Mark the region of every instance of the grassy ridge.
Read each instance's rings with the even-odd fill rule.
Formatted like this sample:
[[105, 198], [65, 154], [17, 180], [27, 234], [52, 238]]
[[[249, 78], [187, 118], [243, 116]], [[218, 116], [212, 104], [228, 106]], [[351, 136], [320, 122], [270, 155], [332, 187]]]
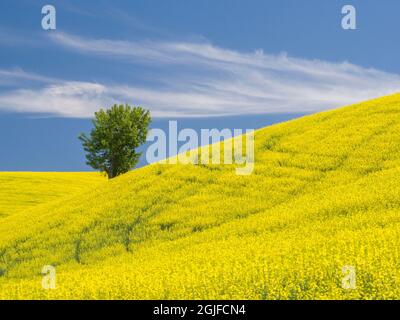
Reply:
[[[3, 218], [0, 231], [0, 298], [194, 298], [293, 299], [326, 298], [400, 298], [400, 135], [400, 94], [383, 98], [294, 120], [257, 131], [255, 137], [256, 149], [254, 174], [247, 176], [236, 176], [234, 166], [199, 165], [153, 165], [134, 171], [65, 201], [49, 202], [33, 208], [29, 214], [20, 211]], [[57, 267], [57, 290], [41, 289], [41, 267], [49, 264]], [[355, 266], [357, 274], [356, 290], [343, 290], [342, 285], [343, 266]]]

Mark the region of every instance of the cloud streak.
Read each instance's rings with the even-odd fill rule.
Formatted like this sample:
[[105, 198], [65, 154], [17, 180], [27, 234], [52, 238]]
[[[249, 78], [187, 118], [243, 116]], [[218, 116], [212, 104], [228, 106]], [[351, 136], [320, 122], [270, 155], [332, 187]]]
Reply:
[[[267, 54], [260, 50], [253, 52], [239, 52], [218, 47], [206, 42], [119, 41], [117, 40], [85, 38], [58, 32], [51, 35], [51, 39], [57, 46], [61, 46], [73, 52], [86, 55], [114, 63], [124, 63], [127, 67], [135, 65], [151, 68], [158, 73], [152, 82], [145, 86], [137, 83], [99, 83], [50, 79], [39, 75], [30, 75], [20, 70], [14, 73], [21, 78], [39, 83], [40, 87], [9, 90], [0, 94], [0, 108], [23, 112], [42, 112], [71, 117], [89, 117], [101, 106], [108, 106], [113, 103], [124, 102], [142, 105], [151, 110], [154, 116], [205, 116], [297, 112], [315, 112], [400, 91], [400, 76], [378, 70], [365, 68], [346, 62], [334, 63], [317, 60], [309, 60], [290, 57], [285, 54], [275, 55]], [[5, 71], [0, 71], [0, 84], [4, 83]]]

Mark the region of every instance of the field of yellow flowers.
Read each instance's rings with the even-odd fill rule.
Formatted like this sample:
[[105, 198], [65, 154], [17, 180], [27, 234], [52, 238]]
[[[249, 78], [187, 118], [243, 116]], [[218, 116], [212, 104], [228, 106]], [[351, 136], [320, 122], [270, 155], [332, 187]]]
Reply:
[[[107, 182], [98, 177], [81, 175], [60, 185], [52, 175], [30, 177], [41, 182], [29, 182], [30, 176], [19, 177], [0, 173], [0, 181], [7, 181], [0, 186], [0, 212], [13, 211], [0, 217], [0, 299], [396, 299], [400, 298], [400, 94], [398, 94], [331, 111], [316, 114], [258, 130], [255, 135], [255, 168], [252, 175], [240, 176], [235, 174], [235, 165], [173, 165], [155, 164], [134, 171]], [[56, 288], [47, 290], [42, 287], [42, 269], [45, 264], [56, 267]], [[344, 286], [347, 274], [342, 271], [349, 267], [354, 271], [351, 288]], [[71, 187], [77, 191], [65, 197]], [[32, 193], [22, 179], [28, 180]], [[72, 185], [81, 178], [82, 185]], [[49, 194], [52, 189], [60, 196]]]
[[100, 173], [76, 173], [72, 172], [64, 173], [18, 172], [0, 172], [0, 217], [22, 210], [29, 211], [35, 206], [48, 201], [57, 200], [62, 197], [69, 196], [78, 195], [89, 187], [97, 185], [105, 182], [105, 178]]

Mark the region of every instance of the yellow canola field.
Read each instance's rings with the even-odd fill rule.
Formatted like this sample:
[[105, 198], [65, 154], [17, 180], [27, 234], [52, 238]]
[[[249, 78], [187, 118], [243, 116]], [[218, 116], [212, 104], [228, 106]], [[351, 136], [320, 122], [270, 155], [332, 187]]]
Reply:
[[82, 193], [87, 188], [104, 183], [106, 180], [104, 176], [98, 173], [88, 172], [67, 172], [63, 173], [55, 172], [0, 172], [0, 217], [22, 210], [29, 212], [34, 206], [50, 201], [57, 200], [63, 197], [67, 197]]
[[[249, 177], [235, 175], [235, 165], [169, 165], [157, 164], [138, 169], [105, 183], [87, 187], [70, 198], [44, 202], [27, 210], [20, 210], [0, 219], [0, 299], [400, 299], [400, 93], [331, 111], [316, 114], [258, 130], [255, 135], [255, 170]], [[42, 267], [49, 264], [56, 268], [56, 288], [47, 290], [42, 287]]]

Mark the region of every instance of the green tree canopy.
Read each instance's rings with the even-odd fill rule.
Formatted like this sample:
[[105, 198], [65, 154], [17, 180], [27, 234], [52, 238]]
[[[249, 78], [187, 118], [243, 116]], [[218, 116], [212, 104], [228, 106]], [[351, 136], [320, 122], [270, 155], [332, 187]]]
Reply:
[[151, 121], [150, 112], [140, 107], [133, 107], [127, 105], [114, 105], [108, 110], [101, 109], [95, 113], [95, 117], [93, 121], [93, 127], [89, 137], [84, 134], [80, 134], [79, 138], [82, 142], [86, 154], [87, 164], [95, 169], [106, 173], [110, 179], [126, 172], [135, 167], [141, 154], [136, 151], [139, 146], [145, 142], [149, 125]]

